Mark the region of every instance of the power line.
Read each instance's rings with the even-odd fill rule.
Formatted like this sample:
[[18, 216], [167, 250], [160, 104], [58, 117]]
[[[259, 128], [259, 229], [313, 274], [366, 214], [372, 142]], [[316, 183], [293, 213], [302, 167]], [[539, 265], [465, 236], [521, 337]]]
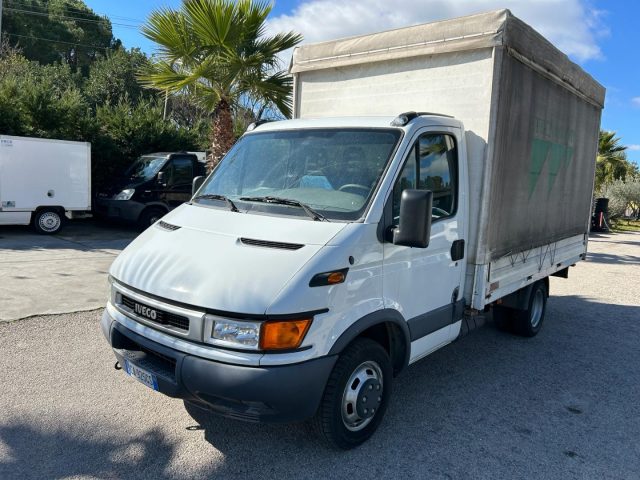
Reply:
[[[55, 17], [63, 19], [72, 20], [92, 23], [101, 24], [108, 19], [103, 20], [83, 19], [83, 18], [67, 16], [58, 14], [39, 12], [27, 10], [17, 9], [10, 7], [5, 7], [5, 11], [11, 11], [21, 13], [28, 15], [40, 16], [49, 17]], [[126, 24], [111, 22], [112, 25], [116, 25], [121, 27], [134, 29], [138, 29], [140, 27], [137, 25]]]
[[[90, 17], [101, 16], [111, 19], [112, 18], [130, 22], [138, 23], [139, 24], [144, 23], [144, 20], [134, 18], [115, 15], [108, 15], [95, 12], [92, 10], [88, 11], [75, 8], [65, 6], [60, 8], [60, 9], [70, 15], [82, 15]], [[24, 0], [9, 0], [9, 4], [13, 4], [14, 8], [16, 6], [23, 9], [30, 9], [34, 8], [44, 12], [49, 12], [47, 5], [49, 4], [39, 5], [29, 3]], [[53, 16], [58, 14], [52, 13]]]
[[72, 42], [57, 40], [39, 37], [33, 36], [29, 36], [18, 34], [10, 33], [6, 33], [6, 35], [11, 36], [31, 39], [35, 40], [39, 40], [56, 43], [71, 45], [79, 47], [102, 49], [109, 50], [110, 47], [101, 46], [84, 44]]

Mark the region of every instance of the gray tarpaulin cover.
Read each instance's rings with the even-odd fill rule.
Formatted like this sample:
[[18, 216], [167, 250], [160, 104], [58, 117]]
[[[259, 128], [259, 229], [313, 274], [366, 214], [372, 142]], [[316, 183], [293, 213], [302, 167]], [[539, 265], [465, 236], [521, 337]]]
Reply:
[[505, 254], [518, 252], [587, 231], [591, 201], [600, 115], [604, 102], [605, 89], [537, 32], [505, 9], [492, 12], [367, 35], [301, 46], [294, 51], [291, 67], [295, 89], [294, 116], [303, 118], [356, 115], [396, 115], [403, 111], [436, 111], [454, 116], [464, 122], [467, 135], [470, 181], [469, 202], [471, 209], [468, 258], [475, 264], [487, 263]]

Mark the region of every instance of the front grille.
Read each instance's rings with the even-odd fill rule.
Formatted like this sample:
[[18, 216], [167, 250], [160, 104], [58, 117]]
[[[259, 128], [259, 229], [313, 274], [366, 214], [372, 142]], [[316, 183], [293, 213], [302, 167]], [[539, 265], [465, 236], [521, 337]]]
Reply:
[[262, 247], [279, 249], [292, 250], [297, 250], [303, 247], [305, 245], [299, 244], [271, 241], [247, 238], [243, 237], [239, 239], [243, 244], [253, 246], [258, 246]]
[[[127, 308], [137, 315], [151, 322], [166, 326], [171, 326], [188, 332], [190, 323], [189, 318], [164, 311], [154, 307], [149, 307], [149, 306], [125, 296], [121, 294], [121, 303]], [[139, 314], [136, 310], [136, 304], [142, 307], [144, 307], [154, 310], [156, 315], [154, 319], [147, 316]]]

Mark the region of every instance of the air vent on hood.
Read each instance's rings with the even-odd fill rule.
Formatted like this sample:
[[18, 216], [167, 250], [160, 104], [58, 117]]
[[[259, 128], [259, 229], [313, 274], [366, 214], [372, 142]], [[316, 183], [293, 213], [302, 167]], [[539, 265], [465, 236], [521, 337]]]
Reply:
[[170, 224], [161, 220], [156, 224], [158, 227], [168, 231], [174, 231], [182, 227], [178, 226], [175, 225], [171, 224]]
[[278, 249], [291, 250], [297, 250], [303, 247], [303, 244], [299, 244], [279, 242], [262, 240], [246, 238], [243, 237], [239, 239], [243, 244], [253, 246], [257, 246], [261, 247]]

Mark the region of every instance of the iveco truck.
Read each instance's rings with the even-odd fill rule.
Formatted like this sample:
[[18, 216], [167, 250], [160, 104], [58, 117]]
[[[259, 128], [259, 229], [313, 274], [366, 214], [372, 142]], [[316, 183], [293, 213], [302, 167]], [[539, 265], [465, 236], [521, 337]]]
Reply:
[[321, 436], [338, 448], [352, 448], [369, 438], [384, 419], [396, 376], [410, 365], [473, 330], [491, 310], [501, 328], [532, 338], [544, 325], [550, 275], [567, 277], [570, 267], [585, 258], [599, 124], [605, 89], [526, 24], [506, 10], [301, 47], [294, 52], [291, 70], [294, 81], [294, 119], [252, 126], [202, 184], [196, 181], [193, 199], [170, 212], [131, 243], [110, 268], [111, 295], [100, 324], [116, 355], [116, 366], [149, 388], [219, 414], [250, 421], [293, 422], [311, 419]]

